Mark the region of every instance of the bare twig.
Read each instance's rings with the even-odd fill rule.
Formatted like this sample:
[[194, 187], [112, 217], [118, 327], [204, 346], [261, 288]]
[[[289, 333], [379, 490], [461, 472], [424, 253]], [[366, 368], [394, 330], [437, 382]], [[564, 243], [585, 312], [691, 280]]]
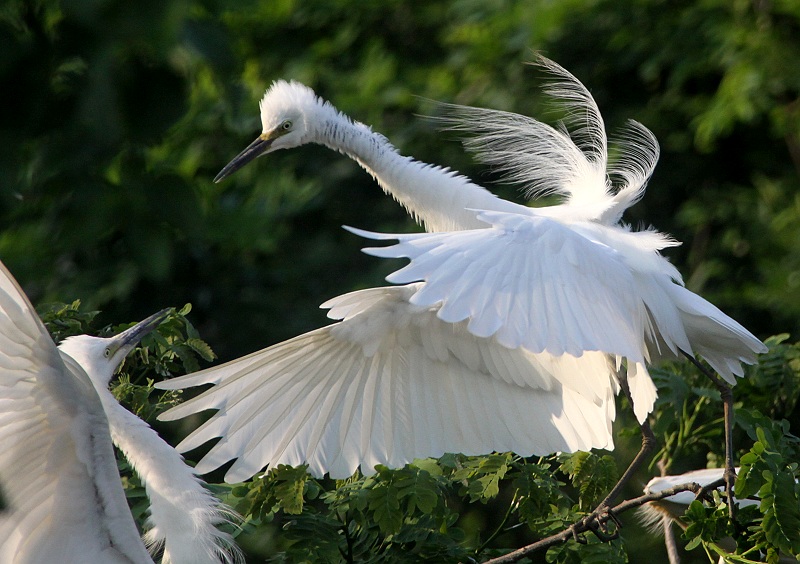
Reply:
[[623, 502], [612, 508], [609, 514], [601, 515], [594, 512], [585, 517], [556, 534], [502, 556], [487, 561], [483, 564], [508, 564], [516, 562], [533, 553], [567, 541], [571, 539], [578, 540], [583, 533], [592, 532], [602, 527], [609, 518], [610, 513], [617, 515], [638, 507], [652, 501], [657, 501], [684, 491], [690, 491], [697, 493], [701, 490], [701, 486], [693, 481], [660, 491], [643, 495]]
[[636, 456], [612, 490], [600, 504], [595, 512], [610, 508], [616, 498], [633, 475], [645, 461], [656, 445], [656, 439], [647, 419], [640, 425], [642, 436], [642, 446]]
[[730, 386], [726, 383], [716, 374], [710, 370], [691, 355], [682, 350], [681, 353], [705, 375], [711, 380], [718, 389], [723, 402], [724, 416], [725, 440], [725, 470], [723, 476], [725, 483], [729, 514], [730, 522], [734, 522], [736, 507], [733, 501], [733, 491], [736, 477], [735, 468], [733, 457], [733, 439], [732, 435], [733, 425], [733, 394]]
[[670, 516], [664, 515], [662, 518], [662, 524], [663, 528], [665, 545], [667, 552], [670, 564], [680, 564], [680, 558], [673, 528], [673, 521]]
[[[681, 561], [673, 527], [673, 518], [669, 515], [662, 515], [662, 526], [664, 537], [665, 546], [670, 564], [681, 564]], [[656, 463], [662, 477], [668, 475], [668, 468], [669, 464], [666, 458], [662, 458]], [[702, 495], [702, 490], [696, 496]]]

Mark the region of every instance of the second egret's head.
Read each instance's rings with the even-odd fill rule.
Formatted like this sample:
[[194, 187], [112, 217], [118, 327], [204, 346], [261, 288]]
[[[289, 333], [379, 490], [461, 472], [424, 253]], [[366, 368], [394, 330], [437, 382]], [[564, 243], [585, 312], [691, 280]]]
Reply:
[[156, 328], [169, 314], [170, 309], [164, 309], [140, 322], [132, 327], [113, 337], [103, 338], [84, 335], [69, 337], [60, 343], [58, 348], [71, 357], [85, 370], [92, 380], [98, 381], [107, 386], [115, 371], [125, 358], [136, 346], [142, 338]]
[[229, 176], [257, 157], [277, 150], [296, 147], [310, 141], [309, 133], [313, 131], [314, 125], [322, 119], [321, 113], [325, 111], [335, 111], [333, 107], [318, 98], [312, 89], [298, 82], [280, 80], [273, 83], [260, 102], [260, 110], [262, 125], [262, 133], [249, 146], [226, 165], [213, 180], [218, 182]]

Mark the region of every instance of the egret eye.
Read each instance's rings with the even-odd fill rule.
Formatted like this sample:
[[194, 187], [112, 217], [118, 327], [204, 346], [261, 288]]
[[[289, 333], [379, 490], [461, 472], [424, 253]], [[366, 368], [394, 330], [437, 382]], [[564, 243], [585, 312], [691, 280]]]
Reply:
[[104, 353], [104, 357], [106, 358], [110, 358], [111, 354], [111, 350], [109, 348], [105, 348]]
[[293, 125], [291, 120], [286, 120], [281, 124], [281, 128], [285, 131], [287, 131], [291, 130], [292, 126]]

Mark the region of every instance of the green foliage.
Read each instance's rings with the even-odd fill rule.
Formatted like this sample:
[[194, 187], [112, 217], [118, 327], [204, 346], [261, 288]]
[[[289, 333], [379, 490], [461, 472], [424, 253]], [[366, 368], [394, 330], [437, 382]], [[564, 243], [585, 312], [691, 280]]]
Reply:
[[[760, 498], [759, 505], [737, 509], [735, 524], [729, 521], [727, 501], [719, 492], [713, 492], [712, 502], [693, 501], [683, 518], [687, 526], [683, 534], [688, 551], [702, 546], [710, 557], [723, 555], [732, 562], [756, 562], [759, 553], [767, 556], [766, 561], [776, 563], [779, 553], [797, 555], [800, 541], [800, 488], [795, 481], [800, 476], [797, 461], [800, 457], [800, 440], [791, 433], [789, 421], [783, 418], [793, 415], [800, 387], [800, 366], [797, 361], [797, 344], [786, 344], [786, 335], [766, 339], [770, 350], [760, 358], [759, 364], [748, 368], [746, 375], [734, 389], [736, 402], [735, 420], [736, 426], [735, 443], [742, 453], [735, 489], [737, 499]], [[680, 379], [667, 368], [658, 372], [660, 391], [653, 429], [667, 440], [659, 455], [660, 465], [667, 469], [702, 452], [709, 462], [722, 462], [722, 444], [717, 432], [721, 415], [718, 402], [702, 379], [684, 369]], [[720, 546], [720, 541], [731, 536], [736, 544], [736, 554], [729, 556]]]
[[795, 437], [788, 434], [788, 426], [785, 421], [780, 424], [767, 420], [771, 428], [755, 427], [757, 439], [749, 451], [741, 459], [741, 470], [736, 482], [735, 495], [740, 498], [755, 496], [761, 499], [760, 510], [763, 516], [763, 541], [758, 543], [758, 547], [763, 553], [780, 551], [800, 557], [800, 488], [796, 481], [799, 472], [797, 463], [800, 441]]
[[577, 564], [588, 563], [599, 564], [603, 563], [616, 564], [628, 563], [628, 559], [623, 546], [621, 542], [603, 543], [595, 537], [590, 537], [585, 545], [579, 545], [572, 543], [567, 543], [550, 548], [546, 554], [546, 561], [550, 563], [569, 564]]
[[485, 502], [498, 495], [500, 482], [505, 476], [508, 470], [511, 459], [511, 455], [507, 453], [488, 456], [475, 459], [466, 458], [452, 476], [463, 484], [460, 494], [469, 496], [470, 501], [480, 501]]
[[[191, 305], [187, 304], [179, 310], [172, 309], [168, 317], [159, 325], [157, 329], [144, 337], [138, 347], [128, 355], [118, 370], [118, 375], [112, 387], [112, 392], [119, 401], [138, 416], [146, 421], [151, 422], [162, 411], [179, 402], [179, 393], [172, 391], [157, 391], [153, 386], [155, 381], [170, 377], [195, 371], [200, 369], [200, 360], [210, 362], [215, 356], [209, 345], [200, 338], [198, 332], [186, 317], [191, 310]], [[117, 334], [134, 324], [106, 328], [100, 331], [101, 335]]]
[[[471, 558], [485, 559], [490, 554], [503, 554], [492, 543], [521, 523], [542, 536], [557, 533], [587, 512], [573, 504], [554, 474], [558, 466], [554, 458], [534, 463], [506, 453], [477, 457], [450, 454], [438, 459], [423, 459], [399, 469], [378, 466], [372, 476], [357, 475], [349, 479], [328, 485], [306, 477], [304, 468], [294, 469], [282, 466], [251, 482], [234, 488], [231, 494], [240, 500], [235, 507], [253, 524], [281, 518], [288, 546], [283, 555], [289, 561], [300, 561], [319, 553], [322, 561], [353, 560], [375, 562], [435, 561], [456, 562]], [[462, 518], [457, 509], [496, 503], [501, 496], [496, 515], [503, 515], [490, 534], [479, 532], [474, 546], [458, 523]], [[605, 545], [595, 539], [585, 548], [557, 549], [547, 558], [552, 562], [573, 562], [581, 555], [595, 555], [597, 560], [624, 561], [624, 552], [617, 543]], [[589, 473], [574, 477], [576, 488], [585, 490], [593, 478]], [[597, 457], [598, 469], [608, 463], [601, 457]]]
[[741, 397], [747, 397], [749, 401], [758, 406], [761, 412], [769, 419], [786, 415], [795, 412], [800, 393], [800, 343], [786, 343], [790, 335], [782, 334], [765, 339], [765, 344], [769, 347], [769, 351], [761, 356], [757, 365], [747, 368], [746, 376], [737, 389]]
[[578, 452], [561, 456], [562, 463], [560, 469], [564, 473], [568, 474], [573, 484], [580, 491], [579, 502], [580, 508], [587, 510], [592, 509], [600, 503], [617, 482], [618, 474], [615, 460], [609, 455], [600, 456], [594, 453], [584, 452]]
[[[317, 304], [346, 290], [380, 284], [389, 267], [359, 253], [360, 241], [339, 229], [342, 224], [388, 231], [415, 229], [402, 210], [375, 187], [372, 179], [343, 157], [313, 146], [269, 156], [218, 185], [212, 176], [258, 133], [257, 101], [273, 78], [292, 78], [306, 82], [345, 111], [387, 135], [405, 154], [460, 170], [513, 200], [514, 190], [493, 184], [494, 173], [478, 167], [455, 140], [413, 115], [435, 112], [425, 98], [547, 116], [539, 98], [540, 74], [522, 64], [538, 49], [568, 68], [590, 88], [612, 130], [631, 117], [653, 129], [662, 144], [661, 161], [645, 197], [625, 218], [675, 234], [685, 245], [669, 254], [694, 289], [760, 335], [800, 332], [800, 112], [800, 66], [800, 15], [796, 2], [667, 2], [465, 0], [367, 3], [351, 0], [242, 2], [86, 2], [9, 0], [0, 9], [0, 80], [6, 100], [0, 108], [0, 178], [0, 256], [35, 301], [85, 301], [39, 309], [56, 339], [95, 330], [97, 308], [109, 319], [133, 319], [171, 303], [193, 302], [192, 320], [223, 360], [247, 353], [325, 323]], [[585, 513], [631, 459], [640, 442], [633, 417], [619, 409], [613, 465], [605, 453], [525, 461], [503, 453], [484, 458], [453, 455], [338, 483], [309, 479], [301, 469], [275, 468], [264, 478], [234, 488], [233, 498], [248, 519], [240, 539], [270, 539], [251, 545], [254, 560], [269, 557], [291, 561], [455, 561], [480, 560], [556, 532]], [[737, 486], [761, 496], [764, 506], [740, 511], [734, 532], [740, 556], [776, 558], [778, 549], [796, 550], [787, 528], [795, 525], [792, 498], [775, 495], [797, 472], [798, 449], [792, 434], [800, 423], [800, 347], [782, 335], [769, 340], [770, 350], [736, 387], [736, 443], [746, 471]], [[722, 462], [722, 414], [717, 394], [692, 367], [675, 364], [654, 371], [660, 395], [651, 421], [661, 449], [654, 459], [672, 473]], [[151, 381], [197, 369], [214, 356], [184, 316], [176, 313], [125, 363], [115, 391], [132, 410], [150, 419], [176, 397], [152, 392]], [[568, 542], [547, 551], [549, 562], [653, 559], [661, 549], [623, 517], [623, 542]], [[696, 537], [712, 553], [726, 512], [707, 503]], [[629, 497], [655, 472], [655, 464], [635, 477]]]
[[711, 507], [704, 506], [702, 502], [694, 500], [686, 510], [685, 519], [689, 523], [683, 537], [690, 540], [685, 547], [689, 551], [700, 545], [703, 541], [710, 542], [726, 537], [733, 531], [728, 516], [727, 505], [718, 503]]
[[[198, 332], [187, 318], [192, 308], [190, 304], [186, 304], [180, 311], [173, 310], [171, 315], [160, 324], [158, 329], [143, 338], [141, 348], [137, 353], [126, 358], [123, 369], [135, 374], [151, 371], [162, 379], [175, 374], [189, 373], [201, 369], [200, 360], [207, 362], [215, 360], [216, 356], [209, 345], [200, 338]], [[114, 328], [114, 333], [124, 330], [125, 326]]]
[[234, 487], [231, 491], [232, 497], [240, 499], [233, 507], [240, 514], [261, 522], [267, 522], [272, 520], [276, 511], [281, 510], [290, 515], [301, 514], [305, 498], [315, 499], [321, 487], [314, 481], [309, 479], [305, 466], [295, 468], [283, 465], [277, 467], [270, 469], [266, 475], [252, 480], [251, 482]]
[[57, 303], [43, 304], [37, 308], [37, 313], [44, 323], [54, 340], [58, 343], [67, 337], [89, 333], [91, 325], [99, 311], [81, 311], [81, 300], [76, 300], [69, 304]]

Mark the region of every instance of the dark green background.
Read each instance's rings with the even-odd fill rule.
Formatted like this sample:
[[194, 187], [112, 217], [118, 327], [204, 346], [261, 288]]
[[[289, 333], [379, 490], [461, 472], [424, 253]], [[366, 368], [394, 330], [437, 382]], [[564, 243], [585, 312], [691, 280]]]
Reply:
[[139, 319], [162, 307], [193, 303], [192, 320], [223, 361], [326, 323], [318, 304], [345, 291], [380, 284], [393, 265], [359, 253], [364, 242], [339, 228], [344, 224], [375, 230], [405, 231], [418, 229], [355, 163], [322, 147], [310, 146], [261, 158], [221, 184], [212, 184], [213, 175], [261, 131], [256, 104], [274, 78], [300, 79], [351, 116], [384, 133], [404, 154], [457, 169], [506, 197], [519, 199], [516, 188], [497, 184], [491, 172], [472, 161], [453, 134], [438, 132], [434, 123], [418, 116], [436, 111], [427, 99], [497, 108], [542, 117], [541, 73], [523, 64], [539, 50], [575, 74], [593, 93], [611, 131], [632, 117], [649, 127], [662, 143], [662, 158], [643, 201], [630, 211], [625, 220], [671, 233], [685, 244], [668, 252], [692, 290], [701, 293], [762, 337], [800, 329], [800, 3], [790, 0], [768, 2], [568, 1], [453, 0], [447, 1], [277, 0], [262, 2], [206, 1], [9, 1], [0, 6], [0, 257], [35, 302], [82, 300], [88, 307], [102, 309], [101, 324]]

